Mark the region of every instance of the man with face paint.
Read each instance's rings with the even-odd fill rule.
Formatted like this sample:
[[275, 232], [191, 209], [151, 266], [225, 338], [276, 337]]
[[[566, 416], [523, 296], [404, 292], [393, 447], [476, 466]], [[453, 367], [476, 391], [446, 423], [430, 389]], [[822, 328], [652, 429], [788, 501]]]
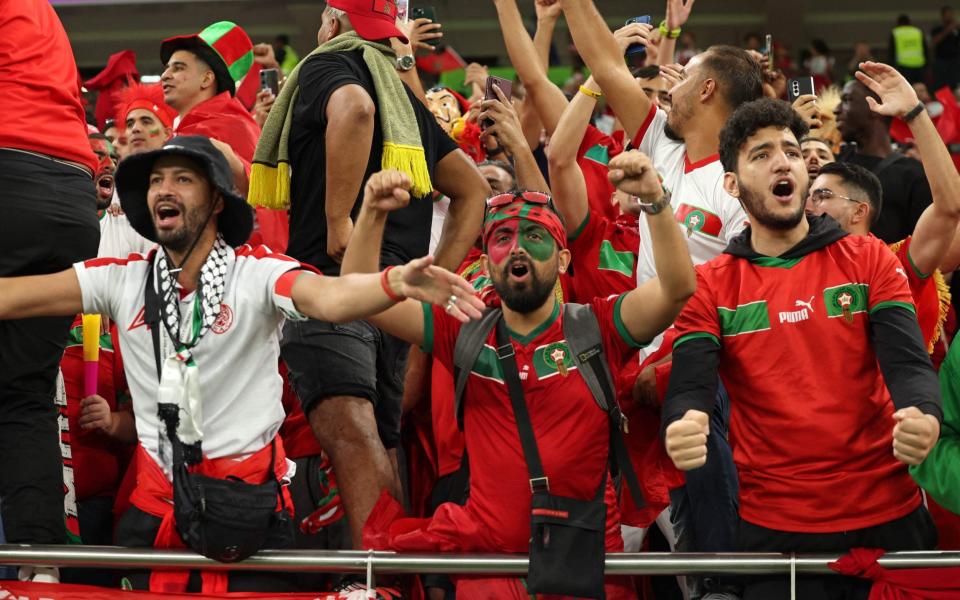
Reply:
[[[566, 230], [543, 193], [517, 192], [489, 198], [483, 233], [484, 254], [480, 260], [502, 303], [502, 317], [510, 335], [545, 472], [551, 479], [551, 493], [584, 500], [594, 495], [608, 460], [608, 422], [573, 364], [562, 321], [562, 306], [552, 292], [558, 277], [570, 264]], [[463, 430], [469, 463], [470, 495], [465, 506], [442, 503], [431, 520], [395, 526], [409, 533], [393, 538], [383, 532], [398, 504], [384, 495], [366, 529], [390, 549], [519, 553], [528, 551], [530, 487], [507, 389], [493, 349], [497, 344], [489, 339], [468, 378], [463, 407]], [[625, 362], [635, 359], [635, 351], [669, 325], [693, 290], [693, 271], [682, 233], [675, 225], [666, 194], [649, 159], [637, 151], [621, 154], [611, 161], [610, 181], [648, 207], [659, 277], [618, 296], [592, 299], [589, 303], [598, 319], [606, 357], [613, 372], [618, 373]], [[388, 209], [401, 207], [408, 199], [409, 178], [397, 172], [376, 173], [367, 184], [364, 203], [344, 260], [344, 271], [375, 271], [375, 259]], [[449, 314], [464, 300], [452, 296], [446, 307], [434, 310], [415, 302], [402, 303], [372, 320], [378, 327], [419, 346], [452, 371], [453, 351], [460, 330]], [[457, 593], [469, 597], [517, 597], [525, 594], [520, 579], [469, 578], [457, 581]], [[608, 487], [607, 551], [622, 550], [617, 503], [612, 485]], [[607, 584], [607, 598], [633, 598], [633, 590], [614, 577]]]
[[[718, 258], [697, 267], [698, 289], [676, 321], [677, 337], [673, 347], [673, 368], [663, 410], [662, 429], [666, 450], [678, 468], [687, 472], [706, 463], [708, 437], [717, 433], [707, 425], [714, 403], [718, 372], [731, 399], [731, 442], [739, 476], [739, 550], [749, 552], [844, 552], [855, 546], [897, 550], [922, 550], [934, 547], [937, 536], [907, 465], [921, 464], [939, 437], [942, 415], [938, 383], [922, 339], [904, 269], [883, 242], [875, 237], [847, 235], [831, 218], [804, 218], [804, 199], [808, 178], [799, 143], [809, 127], [786, 102], [764, 98], [739, 107], [721, 133], [720, 144], [727, 191], [743, 203], [751, 224]], [[872, 582], [850, 578], [798, 577], [797, 599], [866, 598]], [[743, 600], [787, 598], [790, 584], [784, 579], [757, 577], [748, 581]]]
[[129, 148], [129, 154], [133, 154], [161, 149], [166, 140], [172, 137], [174, 122], [178, 113], [165, 103], [162, 90], [160, 85], [135, 85], [127, 88], [120, 94], [122, 102], [117, 121], [124, 128], [124, 132]]
[[144, 254], [155, 245], [135, 231], [130, 225], [125, 215], [120, 211], [109, 210], [112, 204], [117, 204], [114, 177], [117, 165], [115, 158], [116, 154], [112, 145], [104, 134], [90, 134], [89, 138], [92, 150], [99, 160], [94, 179], [97, 195], [97, 213], [100, 231], [100, 240], [97, 253], [98, 257], [125, 257], [131, 253]]

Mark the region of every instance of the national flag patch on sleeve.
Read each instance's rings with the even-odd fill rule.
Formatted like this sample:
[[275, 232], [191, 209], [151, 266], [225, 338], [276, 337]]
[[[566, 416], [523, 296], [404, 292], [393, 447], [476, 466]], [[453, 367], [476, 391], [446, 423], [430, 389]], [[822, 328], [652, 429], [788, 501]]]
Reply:
[[688, 237], [695, 232], [702, 233], [714, 237], [719, 237], [723, 226], [723, 223], [719, 216], [703, 208], [681, 203], [676, 210], [675, 217], [678, 223], [682, 224], [686, 228]]

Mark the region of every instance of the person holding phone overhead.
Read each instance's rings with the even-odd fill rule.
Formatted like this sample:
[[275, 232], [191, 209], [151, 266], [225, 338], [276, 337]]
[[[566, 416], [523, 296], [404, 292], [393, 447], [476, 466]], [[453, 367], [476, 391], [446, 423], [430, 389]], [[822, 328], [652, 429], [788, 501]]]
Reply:
[[[476, 239], [489, 187], [471, 160], [439, 126], [433, 116], [398, 77], [398, 61], [388, 42], [390, 38], [408, 39], [396, 26], [396, 3], [364, 0], [330, 0], [322, 13], [317, 47], [288, 77], [267, 119], [254, 161], [250, 197], [251, 203], [290, 210], [290, 242], [286, 253], [328, 275], [337, 275], [361, 200], [364, 182], [370, 174], [390, 165], [406, 172], [413, 184], [409, 206], [390, 215], [379, 263], [387, 267], [427, 253], [432, 219], [431, 195], [434, 187], [451, 199], [450, 212], [436, 255], [436, 263], [456, 270]], [[312, 320], [286, 326], [281, 349], [295, 390], [317, 438], [332, 460], [355, 548], [360, 548], [362, 527], [382, 489], [401, 497], [396, 457], [400, 428], [402, 381], [408, 345], [361, 320], [340, 325]], [[276, 182], [290, 177], [286, 195], [278, 194]]]

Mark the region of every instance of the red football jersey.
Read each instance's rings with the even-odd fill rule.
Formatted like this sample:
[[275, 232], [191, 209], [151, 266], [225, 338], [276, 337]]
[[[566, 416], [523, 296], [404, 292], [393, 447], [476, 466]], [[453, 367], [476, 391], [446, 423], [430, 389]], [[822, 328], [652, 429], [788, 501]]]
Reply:
[[720, 375], [731, 399], [730, 439], [740, 478], [740, 514], [748, 522], [777, 530], [814, 533], [844, 531], [872, 526], [904, 516], [920, 504], [920, 493], [904, 465], [892, 455], [893, 404], [878, 365], [870, 337], [871, 314], [894, 305], [914, 310], [905, 270], [882, 241], [872, 236], [848, 236], [797, 259], [761, 257], [749, 260], [726, 254], [697, 267], [698, 289], [677, 320], [678, 337], [674, 347], [696, 338], [708, 338], [720, 345]]
[[[607, 463], [609, 444], [608, 416], [598, 405], [577, 371], [562, 331], [559, 302], [550, 318], [527, 336], [511, 335], [517, 364], [541, 458], [553, 494], [586, 500], [594, 497]], [[504, 552], [526, 552], [529, 548], [530, 527], [529, 512], [531, 495], [529, 477], [509, 396], [496, 352], [495, 331], [491, 333], [470, 374], [464, 399], [464, 430], [470, 470], [470, 497], [462, 512], [454, 511], [470, 526], [470, 548]], [[631, 339], [620, 319], [620, 298], [614, 297], [590, 302], [599, 322], [607, 361], [615, 375], [639, 346]], [[432, 352], [437, 360], [452, 372], [454, 346], [461, 324], [438, 307], [424, 306], [424, 352]], [[608, 479], [608, 544], [614, 549], [619, 542], [619, 511]], [[466, 524], [457, 527], [463, 533]], [[446, 512], [438, 511], [440, 520]]]
[[572, 257], [573, 272], [572, 302], [585, 303], [596, 297], [618, 295], [636, 288], [637, 254], [640, 242], [637, 217], [632, 215], [621, 215], [614, 221], [594, 213], [588, 213], [583, 223], [567, 238]]

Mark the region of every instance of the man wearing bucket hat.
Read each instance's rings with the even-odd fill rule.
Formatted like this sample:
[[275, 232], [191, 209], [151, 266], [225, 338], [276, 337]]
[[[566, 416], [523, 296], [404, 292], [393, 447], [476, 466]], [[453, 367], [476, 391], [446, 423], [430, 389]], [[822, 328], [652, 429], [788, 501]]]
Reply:
[[[478, 316], [479, 303], [467, 282], [423, 258], [378, 274], [319, 277], [301, 263], [262, 247], [239, 246], [249, 237], [253, 222], [252, 211], [235, 189], [225, 158], [206, 137], [178, 135], [159, 150], [128, 157], [117, 170], [117, 183], [122, 205], [134, 229], [160, 246], [146, 256], [132, 255], [126, 259], [101, 258], [83, 262], [54, 275], [0, 279], [0, 319], [99, 312], [116, 321], [126, 353], [125, 369], [133, 396], [139, 444], [137, 452], [138, 485], [131, 498], [133, 506], [120, 522], [117, 534], [120, 544], [166, 548], [184, 546], [173, 516], [171, 473], [173, 442], [178, 439], [186, 449], [200, 441], [198, 472], [220, 479], [234, 476], [256, 485], [275, 476], [278, 481], [290, 477], [281, 446], [272, 443], [283, 420], [281, 380], [275, 366], [279, 361], [278, 330], [284, 319], [313, 318], [339, 322], [368, 317], [407, 297], [456, 306], [454, 313], [464, 319]], [[151, 590], [184, 591], [187, 580], [183, 573], [152, 574]], [[226, 576], [204, 574], [204, 592], [228, 591]], [[161, 426], [160, 410], [173, 404], [180, 419], [169, 430]]]
[[[458, 267], [473, 244], [481, 225], [483, 201], [490, 189], [470, 159], [440, 127], [433, 116], [398, 77], [398, 60], [387, 39], [407, 39], [395, 25], [397, 8], [392, 0], [330, 0], [322, 15], [317, 48], [289, 75], [266, 121], [251, 171], [249, 200], [253, 205], [290, 210], [290, 255], [328, 275], [336, 275], [362, 200], [364, 180], [380, 169], [398, 169], [411, 177], [413, 201], [390, 215], [380, 265], [399, 265], [428, 251], [433, 211], [431, 197], [434, 188], [451, 199], [450, 210], [436, 254], [437, 264], [452, 270]], [[321, 445], [332, 459], [355, 547], [360, 547], [363, 523], [384, 487], [400, 495], [395, 449], [399, 444], [402, 380], [409, 345], [361, 321], [336, 326], [312, 320], [285, 330], [283, 356], [291, 372], [291, 380]]]

